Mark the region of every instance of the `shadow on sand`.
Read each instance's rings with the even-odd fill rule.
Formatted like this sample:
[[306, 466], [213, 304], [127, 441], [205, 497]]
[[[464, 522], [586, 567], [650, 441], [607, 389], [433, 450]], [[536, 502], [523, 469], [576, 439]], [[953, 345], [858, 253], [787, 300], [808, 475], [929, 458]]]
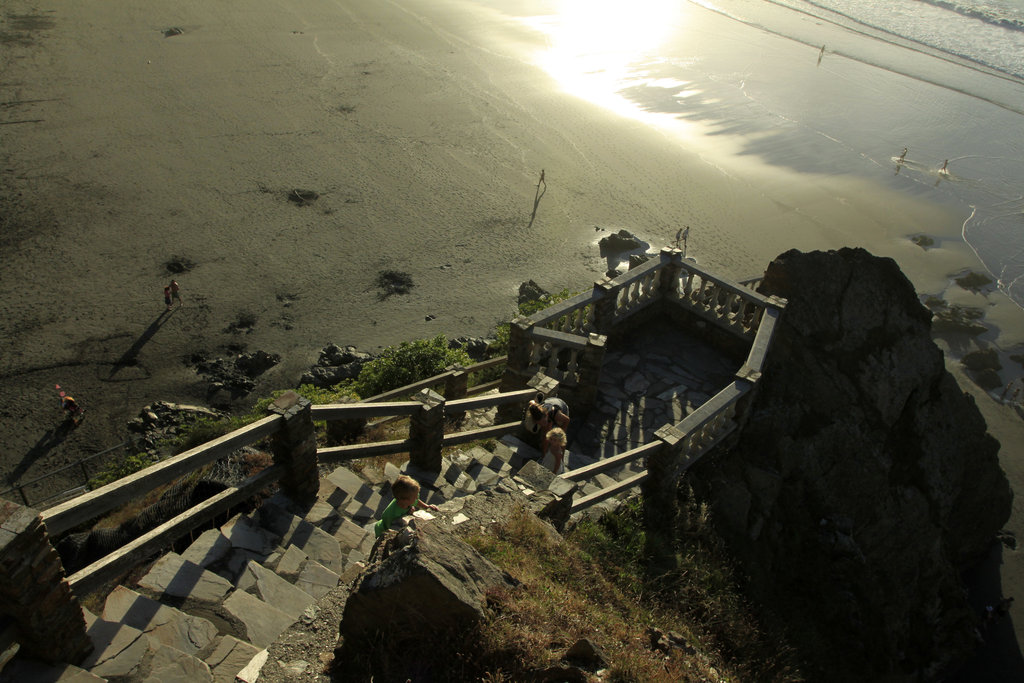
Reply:
[[[534, 203], [530, 219], [528, 224], [527, 229], [531, 228], [535, 219], [538, 207], [541, 199], [546, 192], [546, 182], [542, 179], [537, 185], [537, 189], [535, 195]], [[543, 190], [540, 189], [543, 184]]]
[[125, 351], [122, 355], [113, 365], [107, 380], [114, 379], [116, 374], [121, 370], [127, 367], [133, 367], [137, 365], [138, 359], [138, 355], [142, 349], [151, 339], [165, 322], [167, 322], [177, 309], [163, 311], [158, 316], [136, 340], [129, 349]]
[[54, 448], [63, 442], [77, 425], [72, 417], [68, 416], [60, 425], [47, 431], [32, 447], [23, 457], [17, 466], [7, 477], [7, 482], [12, 485], [16, 484], [23, 474], [39, 459], [45, 456]]

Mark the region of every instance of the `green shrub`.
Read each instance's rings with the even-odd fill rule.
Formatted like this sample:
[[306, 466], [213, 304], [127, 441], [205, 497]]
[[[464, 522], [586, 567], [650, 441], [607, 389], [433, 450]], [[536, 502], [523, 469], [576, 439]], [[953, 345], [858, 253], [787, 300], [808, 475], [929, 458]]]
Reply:
[[[550, 306], [576, 296], [580, 292], [570, 292], [567, 288], [555, 294], [548, 294], [540, 299], [521, 303], [518, 307], [519, 315], [529, 316]], [[492, 356], [507, 354], [510, 336], [510, 323], [500, 323], [495, 329], [494, 334], [495, 341], [491, 346]]]
[[367, 397], [382, 393], [398, 387], [416, 382], [444, 372], [445, 368], [453, 364], [469, 365], [472, 361], [464, 350], [449, 348], [448, 341], [443, 334], [431, 339], [421, 339], [386, 348], [378, 357], [366, 363], [351, 387], [361, 396]]
[[152, 462], [150, 456], [144, 452], [133, 455], [128, 455], [121, 461], [110, 463], [89, 480], [88, 485], [89, 489], [93, 490], [148, 467]]

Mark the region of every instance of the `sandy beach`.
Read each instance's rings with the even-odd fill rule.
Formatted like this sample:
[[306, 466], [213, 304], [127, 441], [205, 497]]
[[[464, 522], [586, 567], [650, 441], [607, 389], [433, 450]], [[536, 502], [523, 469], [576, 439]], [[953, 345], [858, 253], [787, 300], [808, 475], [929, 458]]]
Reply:
[[[494, 9], [502, 3], [429, 0], [213, 3], [84, 3], [8, 1], [0, 25], [0, 435], [5, 446], [0, 475], [24, 482], [120, 442], [128, 420], [152, 400], [203, 402], [207, 385], [187, 362], [194, 356], [260, 350], [283, 356], [249, 398], [294, 385], [326, 344], [354, 345], [367, 351], [434, 334], [484, 336], [514, 313], [518, 285], [531, 278], [548, 290], [585, 290], [608, 269], [595, 243], [610, 231], [628, 229], [656, 249], [671, 244], [679, 228], [691, 226], [688, 254], [732, 279], [756, 276], [783, 251], [861, 246], [897, 260], [919, 291], [984, 308], [993, 330], [986, 338], [1009, 350], [1024, 340], [1024, 313], [1006, 298], [951, 289], [950, 275], [980, 267], [972, 250], [959, 239], [963, 211], [918, 193], [837, 173], [767, 165], [738, 150], [727, 137], [683, 137], [573, 94], [531, 56], [547, 46], [545, 34]], [[1003, 446], [1004, 466], [1015, 488], [1024, 482], [1024, 422], [972, 386]], [[799, 48], [755, 32], [736, 35], [716, 16], [694, 15], [708, 47], [734, 41], [756, 56]], [[80, 429], [61, 436], [55, 383], [67, 388], [89, 411]], [[384, 270], [407, 272], [415, 285], [409, 294], [382, 298], [375, 278]], [[1024, 568], [1014, 551], [1003, 550], [1002, 593], [1024, 586]], [[165, 316], [162, 288], [174, 277], [180, 284], [184, 305]], [[1008, 529], [1021, 536], [1022, 511], [1018, 502]], [[936, 246], [922, 250], [909, 237], [932, 235]], [[292, 190], [312, 191], [316, 199], [294, 202]]]

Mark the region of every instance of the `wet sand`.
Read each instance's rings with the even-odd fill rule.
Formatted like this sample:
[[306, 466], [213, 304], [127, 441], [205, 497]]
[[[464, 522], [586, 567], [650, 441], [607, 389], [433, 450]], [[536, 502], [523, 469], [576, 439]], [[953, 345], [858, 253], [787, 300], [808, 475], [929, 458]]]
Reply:
[[[0, 474], [26, 481], [121, 441], [127, 421], [152, 400], [203, 402], [207, 385], [186, 362], [191, 356], [258, 349], [282, 355], [283, 362], [265, 374], [253, 396], [294, 385], [324, 345], [333, 342], [369, 350], [437, 334], [482, 336], [513, 315], [518, 284], [532, 278], [548, 290], [588, 288], [608, 267], [595, 242], [608, 231], [628, 229], [656, 248], [670, 244], [679, 228], [690, 225], [689, 255], [731, 278], [756, 277], [779, 252], [859, 246], [896, 259], [921, 292], [945, 292], [949, 274], [978, 265], [969, 249], [955, 239], [964, 217], [946, 206], [847, 176], [754, 170], [740, 158], [715, 158], [706, 140], [699, 149], [567, 93], [525, 57], [543, 39], [479, 5], [454, 2], [251, 2], [242, 7], [193, 1], [165, 4], [128, 2], [97, 6], [54, 0], [43, 7], [10, 0], [0, 30], [4, 71], [0, 83], [0, 197], [3, 213], [0, 235], [0, 433], [6, 446]], [[79, 430], [60, 434], [56, 382], [72, 393], [89, 411]], [[1003, 457], [1016, 487], [1024, 458], [1021, 422], [1005, 421]], [[375, 278], [383, 270], [407, 272], [415, 284], [410, 293], [382, 299]], [[1019, 309], [1001, 299], [988, 306], [1010, 337], [1022, 328]], [[165, 316], [162, 289], [174, 277], [180, 282], [184, 306]], [[937, 236], [936, 248], [923, 250], [908, 239], [917, 233]], [[288, 198], [293, 189], [314, 191], [317, 199], [299, 203]]]

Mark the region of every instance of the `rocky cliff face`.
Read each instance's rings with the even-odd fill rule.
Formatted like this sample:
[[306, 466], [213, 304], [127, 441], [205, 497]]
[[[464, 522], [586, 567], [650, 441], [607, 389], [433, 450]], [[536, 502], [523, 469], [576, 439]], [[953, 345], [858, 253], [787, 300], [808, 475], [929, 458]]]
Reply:
[[1000, 445], [990, 434], [974, 402], [945, 370], [942, 353], [930, 339], [930, 313], [919, 303], [912, 286], [892, 260], [875, 257], [863, 250], [846, 249], [836, 252], [784, 253], [769, 266], [760, 291], [788, 299], [748, 425], [734, 448], [698, 465], [690, 477], [698, 495], [710, 503], [717, 523], [750, 577], [752, 591], [786, 621], [828, 680], [933, 680], [961, 661], [974, 648], [974, 619], [961, 586], [960, 573], [985, 551], [1010, 513], [1012, 494], [997, 457]]

